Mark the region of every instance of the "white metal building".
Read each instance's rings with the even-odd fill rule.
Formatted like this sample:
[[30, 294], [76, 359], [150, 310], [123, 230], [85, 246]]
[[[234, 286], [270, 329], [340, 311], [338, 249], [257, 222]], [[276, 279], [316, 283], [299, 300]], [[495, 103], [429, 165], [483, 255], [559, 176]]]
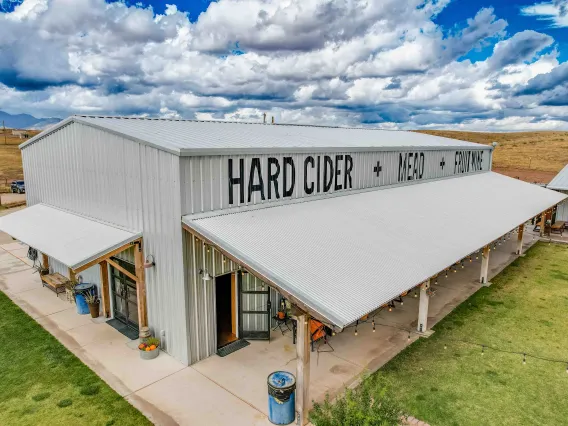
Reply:
[[[568, 195], [568, 163], [552, 180], [547, 186], [547, 188], [558, 191], [564, 194]], [[556, 220], [568, 222], [568, 200], [564, 200], [564, 201], [558, 204], [556, 212]]]
[[[163, 350], [188, 365], [214, 354], [220, 344], [220, 326], [235, 338], [269, 338], [271, 321], [282, 296], [294, 305], [299, 319], [297, 351], [301, 360], [305, 356], [306, 318], [316, 318], [337, 332], [408, 290], [422, 286], [419, 330], [426, 332], [428, 280], [475, 251], [484, 249], [485, 256], [480, 279], [487, 280], [488, 244], [523, 224], [565, 199], [564, 195], [491, 172], [492, 147], [411, 132], [284, 125], [273, 125], [109, 117], [73, 116], [21, 145], [29, 208], [0, 219], [0, 229], [40, 250], [50, 270], [98, 284], [105, 316], [122, 319], [130, 327], [148, 325], [163, 341]], [[300, 389], [307, 371], [298, 371]], [[308, 394], [299, 393], [299, 407]]]

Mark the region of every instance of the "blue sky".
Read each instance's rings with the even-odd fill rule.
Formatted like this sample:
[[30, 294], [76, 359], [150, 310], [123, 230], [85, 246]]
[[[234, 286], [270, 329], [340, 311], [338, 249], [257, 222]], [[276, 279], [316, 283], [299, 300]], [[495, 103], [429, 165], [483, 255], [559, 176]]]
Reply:
[[156, 0], [147, 2], [99, 0], [0, 0], [0, 107], [8, 112], [62, 117], [75, 113], [259, 121], [265, 111], [281, 122], [407, 129], [412, 128], [436, 128], [504, 131], [509, 130], [568, 129], [568, 0], [533, 1], [479, 0], [219, 0], [213, 2], [198, 0]]

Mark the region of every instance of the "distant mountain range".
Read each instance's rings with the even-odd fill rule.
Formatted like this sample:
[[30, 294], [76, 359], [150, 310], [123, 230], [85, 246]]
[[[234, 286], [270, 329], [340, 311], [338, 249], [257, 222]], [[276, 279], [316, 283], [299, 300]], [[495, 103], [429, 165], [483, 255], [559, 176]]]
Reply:
[[9, 128], [22, 129], [41, 130], [52, 125], [57, 123], [62, 120], [59, 118], [37, 118], [33, 116], [26, 114], [22, 114], [12, 115], [6, 112], [0, 111], [0, 126], [3, 120], [5, 127]]

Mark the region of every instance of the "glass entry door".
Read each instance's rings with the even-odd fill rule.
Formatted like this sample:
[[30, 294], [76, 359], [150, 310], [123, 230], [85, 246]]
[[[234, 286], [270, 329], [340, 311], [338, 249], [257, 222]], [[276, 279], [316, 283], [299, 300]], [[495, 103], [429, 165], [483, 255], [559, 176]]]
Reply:
[[238, 271], [237, 273], [239, 288], [239, 337], [247, 339], [270, 340], [271, 309], [270, 288], [251, 274]]
[[[113, 305], [114, 318], [134, 331], [138, 332], [139, 327], [138, 320], [137, 295], [137, 284], [124, 274], [113, 267], [109, 264], [111, 276], [111, 294]], [[112, 258], [112, 260], [131, 273], [135, 274], [135, 265], [120, 259]]]

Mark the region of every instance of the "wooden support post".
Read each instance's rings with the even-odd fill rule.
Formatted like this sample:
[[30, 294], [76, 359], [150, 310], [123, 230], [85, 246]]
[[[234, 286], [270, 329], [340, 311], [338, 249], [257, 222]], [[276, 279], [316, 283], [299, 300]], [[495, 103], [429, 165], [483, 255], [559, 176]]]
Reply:
[[138, 310], [139, 328], [147, 327], [146, 289], [145, 282], [144, 257], [142, 243], [141, 239], [135, 246], [135, 266], [137, 281], [137, 298]]
[[49, 258], [46, 254], [42, 253], [42, 267], [45, 269], [49, 270]]
[[487, 284], [488, 280], [488, 273], [489, 259], [490, 249], [489, 245], [483, 248], [481, 267], [480, 282], [483, 284]]
[[518, 228], [518, 235], [517, 248], [516, 252], [518, 255], [522, 255], [523, 243], [524, 228], [524, 224], [520, 224]]
[[296, 363], [296, 382], [297, 386], [296, 391], [296, 410], [300, 426], [308, 424], [308, 416], [310, 407], [309, 396], [310, 372], [310, 337], [309, 316], [305, 314], [297, 316], [297, 331], [296, 350], [297, 354]]
[[540, 228], [540, 235], [541, 237], [544, 236], [545, 232], [546, 220], [546, 214], [544, 211], [541, 215], [539, 226]]
[[427, 326], [428, 315], [429, 305], [429, 297], [428, 290], [430, 286], [430, 280], [424, 282], [420, 287], [419, 312], [418, 316], [417, 331], [420, 333], [426, 333], [428, 329]]
[[68, 269], [69, 277], [70, 280], [75, 282], [76, 280], [76, 275], [75, 271], [74, 271], [70, 268]]
[[110, 303], [109, 282], [108, 263], [105, 261], [103, 261], [99, 264], [100, 268], [101, 292], [101, 297], [103, 312], [104, 317], [109, 318], [110, 316]]

